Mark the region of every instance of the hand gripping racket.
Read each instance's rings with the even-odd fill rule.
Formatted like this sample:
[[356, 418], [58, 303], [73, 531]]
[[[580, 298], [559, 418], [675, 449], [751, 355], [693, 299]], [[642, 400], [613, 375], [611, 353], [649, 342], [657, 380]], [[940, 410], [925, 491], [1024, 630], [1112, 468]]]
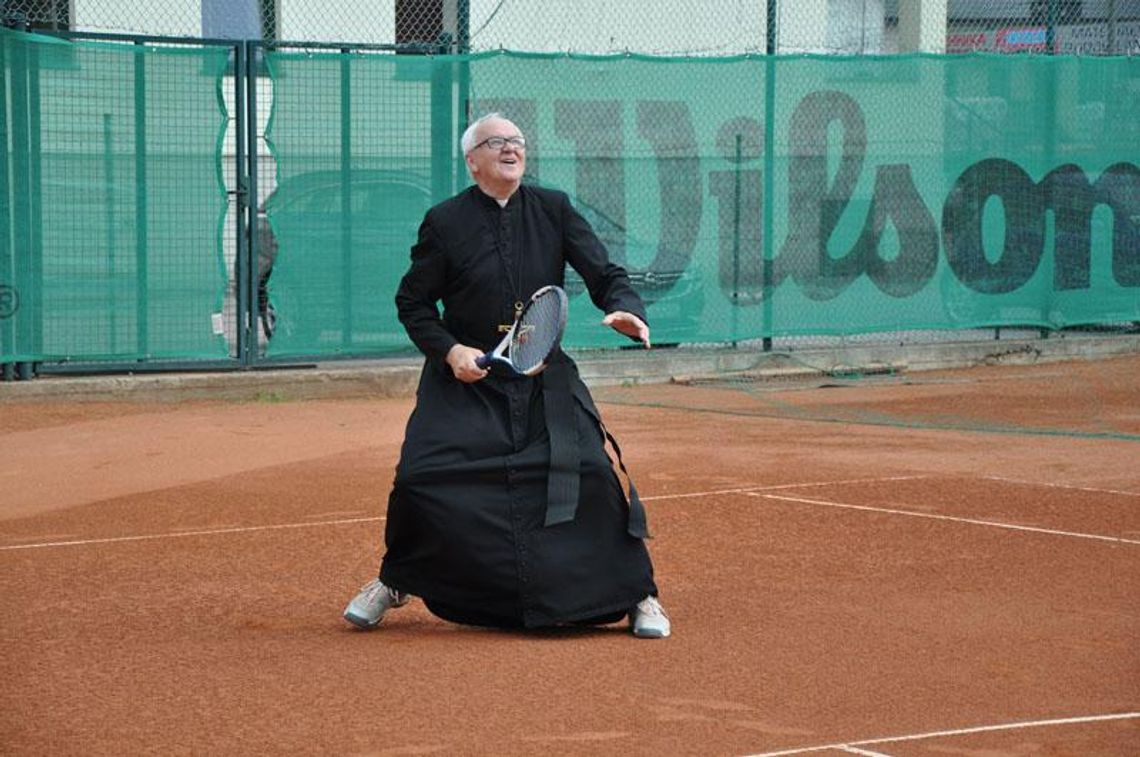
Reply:
[[545, 368], [550, 357], [558, 348], [567, 319], [568, 307], [567, 295], [559, 286], [550, 285], [536, 291], [515, 319], [509, 331], [493, 350], [476, 359], [476, 364], [481, 368], [486, 369], [492, 366], [500, 366], [516, 376], [535, 376]]

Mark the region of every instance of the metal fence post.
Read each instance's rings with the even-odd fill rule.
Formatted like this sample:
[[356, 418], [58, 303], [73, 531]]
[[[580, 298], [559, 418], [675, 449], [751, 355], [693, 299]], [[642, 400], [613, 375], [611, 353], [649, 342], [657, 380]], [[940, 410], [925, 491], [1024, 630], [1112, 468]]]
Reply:
[[104, 112], [102, 122], [103, 142], [104, 206], [106, 229], [105, 241], [107, 254], [104, 270], [106, 278], [105, 304], [109, 317], [110, 345], [112, 353], [117, 352], [118, 326], [116, 304], [117, 296], [115, 254], [117, 242], [115, 230], [115, 186], [114, 182], [115, 164], [112, 131], [112, 115]]
[[[433, 199], [438, 200], [450, 195], [452, 190], [453, 164], [452, 160], [453, 140], [452, 78], [450, 74], [450, 67], [433, 58], [431, 73], [431, 182]], [[450, 36], [445, 34], [441, 39], [434, 55], [447, 55], [451, 42]]]
[[352, 172], [352, 87], [350, 50], [342, 47], [340, 68], [341, 84], [340, 114], [341, 118], [341, 142], [340, 149], [342, 196], [341, 200], [342, 222], [341, 234], [342, 238], [342, 273], [341, 280], [344, 314], [344, 323], [341, 335], [341, 342], [347, 351], [352, 341], [353, 324], [352, 269], [353, 265]]
[[[470, 92], [471, 75], [469, 60], [463, 59], [457, 66], [457, 101], [459, 105], [459, 111], [456, 115], [457, 121], [457, 129], [461, 134], [472, 118]], [[470, 55], [470, 0], [458, 0], [457, 11], [457, 53], [461, 56]], [[462, 186], [466, 179], [467, 171], [465, 160], [454, 161], [454, 181], [452, 191]]]
[[147, 113], [146, 100], [146, 43], [139, 40], [136, 44], [133, 75], [134, 95], [135, 161], [136, 183], [136, 313], [137, 360], [144, 363], [149, 352], [149, 235], [148, 212], [149, 200], [148, 191], [147, 154], [148, 148], [146, 122]]
[[251, 253], [255, 236], [257, 199], [250, 178], [256, 175], [250, 164], [246, 149], [247, 115], [256, 97], [256, 87], [249, 82], [248, 60], [251, 52], [248, 41], [235, 44], [233, 51], [233, 64], [235, 115], [234, 125], [235, 163], [234, 167], [235, 195], [235, 281], [236, 358], [242, 367], [249, 367], [256, 351], [256, 337], [251, 334], [251, 311], [250, 284], [252, 277]]
[[[1057, 99], [1057, 84], [1058, 76], [1057, 67], [1050, 58], [1047, 76], [1046, 99], [1045, 150], [1047, 171], [1056, 166], [1056, 121], [1058, 116]], [[1056, 55], [1056, 44], [1055, 33], [1058, 20], [1057, 0], [1048, 0], [1047, 7], [1046, 55], [1051, 56]], [[1050, 338], [1051, 328], [1040, 328], [1038, 334], [1043, 339]], [[1055, 207], [1051, 197], [1047, 199], [1047, 207]], [[1056, 265], [1056, 254], [1058, 245], [1054, 243], [1054, 265]], [[1052, 185], [1045, 191], [1052, 193]]]
[[768, 0], [766, 30], [764, 145], [763, 212], [762, 308], [764, 321], [763, 327], [762, 350], [767, 352], [772, 350], [772, 340], [774, 313], [773, 301], [774, 229], [775, 116], [775, 102], [777, 39], [776, 32], [778, 0]]
[[244, 365], [248, 367], [256, 362], [259, 354], [260, 290], [260, 257], [259, 216], [262, 206], [259, 186], [258, 107], [259, 89], [258, 84], [259, 68], [264, 62], [264, 49], [258, 40], [248, 40], [237, 47], [244, 48], [245, 73], [242, 79], [247, 96], [243, 109], [239, 110], [238, 134], [236, 138], [246, 146], [245, 159], [236, 167], [236, 174], [247, 173], [244, 181], [246, 212], [241, 214], [245, 221], [247, 243], [244, 250], [246, 263], [245, 293], [246, 307], [242, 317], [247, 347]]
[[40, 72], [41, 67], [39, 46], [33, 46], [29, 48], [28, 87], [28, 113], [30, 154], [29, 175], [30, 180], [29, 201], [31, 228], [31, 260], [32, 298], [22, 306], [28, 311], [33, 348], [36, 358], [24, 365], [24, 379], [36, 376], [44, 350], [44, 246], [43, 203], [43, 162]]
[[30, 326], [31, 315], [26, 306], [33, 298], [32, 262], [31, 151], [29, 124], [28, 49], [21, 40], [13, 46], [11, 58], [11, 130], [12, 180], [15, 191], [13, 195], [12, 237], [14, 290], [20, 298], [21, 310], [13, 327], [15, 360], [14, 367], [17, 379], [30, 379], [30, 365], [24, 361], [33, 347]]
[[[13, 289], [15, 270], [10, 223], [12, 208], [9, 190], [11, 153], [5, 148], [3, 159], [0, 163], [0, 218], [4, 219], [5, 225], [3, 233], [0, 237], [0, 286], [8, 287], [0, 292], [0, 369], [0, 380], [8, 381], [14, 377], [13, 363], [3, 361], [3, 356], [15, 353], [15, 313], [17, 291]], [[9, 64], [8, 37], [0, 39], [0, 144], [9, 145], [7, 72]]]

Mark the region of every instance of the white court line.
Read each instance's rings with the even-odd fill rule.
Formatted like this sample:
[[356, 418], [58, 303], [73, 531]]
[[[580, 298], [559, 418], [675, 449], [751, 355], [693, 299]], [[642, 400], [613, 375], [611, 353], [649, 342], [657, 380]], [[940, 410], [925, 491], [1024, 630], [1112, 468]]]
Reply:
[[789, 489], [850, 484], [924, 479], [931, 477], [926, 475], [904, 475], [906, 476], [857, 478], [852, 479], [809, 482], [775, 485], [756, 486], [668, 495], [645, 496], [639, 497], [643, 501], [654, 501], [689, 498], [695, 498], [731, 494], [748, 493]]
[[[0, 546], [0, 552], [7, 551], [69, 546], [78, 546], [197, 536], [237, 533], [270, 530], [381, 521], [386, 519], [383, 517], [334, 520], [314, 522], [193, 531], [78, 540], [33, 543], [7, 546]], [[925, 476], [904, 476], [888, 478], [865, 478], [822, 482], [764, 486], [760, 486], [641, 498], [646, 501], [714, 496], [720, 495], [777, 490], [810, 486], [820, 486], [866, 482], [913, 479]]]
[[163, 539], [210, 535], [228, 534], [287, 529], [295, 529], [322, 526], [384, 521], [385, 516], [343, 519], [301, 523], [295, 523], [189, 531], [78, 540], [34, 543], [18, 545], [0, 546], [0, 551], [7, 551], [69, 546], [76, 546]]
[[1048, 488], [1052, 488], [1097, 493], [1102, 493], [1120, 495], [1134, 497], [1140, 497], [1140, 492], [1121, 490], [1108, 489], [1042, 482], [1029, 481], [1006, 477], [989, 475], [980, 478], [991, 480], [1017, 484], [1028, 486], [1040, 486]]
[[1027, 721], [940, 731], [830, 744], [754, 754], [747, 757], [773, 757], [831, 750], [848, 750], [852, 747], [957, 736], [979, 733], [1073, 724], [1079, 724], [1115, 720], [1133, 719], [1140, 717], [1140, 712], [1065, 718], [1047, 720]]
[[1140, 540], [1134, 540], [1101, 535], [1042, 528], [975, 519], [925, 513], [895, 509], [842, 503], [772, 494], [756, 493], [755, 496], [777, 500], [810, 504], [823, 506], [906, 516], [992, 527], [1005, 529], [1120, 543], [1140, 545]]
[[[71, 546], [78, 546], [197, 536], [226, 534], [332, 525], [337, 525], [381, 521], [385, 521], [386, 517], [368, 517], [364, 518], [329, 520], [313, 522], [191, 531], [78, 540], [33, 543], [17, 545], [0, 546], [0, 552], [8, 551]], [[770, 491], [811, 486], [820, 486], [866, 482], [902, 480], [926, 477], [924, 476], [902, 476], [882, 478], [866, 478], [781, 485], [761, 486], [642, 498], [644, 500], [656, 500], [713, 496], [727, 494]]]
[[[998, 527], [1136, 544], [1140, 542], [1132, 540], [1027, 527], [991, 522], [853, 505], [806, 499], [786, 498], [761, 493], [773, 491], [811, 487], [926, 479], [933, 477], [928, 475], [906, 475], [886, 477], [871, 477], [774, 485], [744, 487], [696, 492], [640, 497], [644, 501], [657, 501], [718, 496], [733, 494], [755, 494], [772, 498], [835, 507], [866, 510], [970, 523]], [[76, 546], [195, 536], [212, 535], [382, 521], [384, 516], [314, 522], [245, 527], [79, 540], [35, 543], [5, 546], [0, 546], [0, 551], [5, 551], [70, 546]], [[990, 476], [985, 478], [1008, 482], [1081, 489], [1091, 491], [1123, 494], [1138, 496], [1134, 493], [1047, 484]]]
[[863, 757], [893, 757], [885, 753], [861, 749], [846, 745], [841, 750], [853, 754], [861, 755]]

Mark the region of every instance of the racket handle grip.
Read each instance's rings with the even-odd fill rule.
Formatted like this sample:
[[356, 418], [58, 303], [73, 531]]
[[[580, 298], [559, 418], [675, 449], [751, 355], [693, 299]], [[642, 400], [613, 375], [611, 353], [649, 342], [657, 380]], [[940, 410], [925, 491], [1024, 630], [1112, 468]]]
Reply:
[[475, 360], [475, 364], [481, 369], [486, 370], [491, 364], [491, 356], [488, 354], [484, 354]]

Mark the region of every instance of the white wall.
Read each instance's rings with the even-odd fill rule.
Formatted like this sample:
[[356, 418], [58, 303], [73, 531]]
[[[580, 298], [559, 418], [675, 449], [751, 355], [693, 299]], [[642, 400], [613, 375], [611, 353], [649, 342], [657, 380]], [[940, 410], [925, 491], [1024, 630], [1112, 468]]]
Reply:
[[642, 0], [579, 0], [553, 3], [546, 0], [470, 0], [472, 48], [483, 49], [507, 48], [552, 51], [588, 51], [602, 53], [629, 50], [650, 53], [679, 54], [731, 54], [745, 51], [762, 52], [765, 47], [766, 2], [762, 0], [718, 0], [711, 2], [684, 0], [649, 2]]
[[392, 44], [395, 40], [395, 0], [382, 2], [362, 0], [278, 0], [278, 23], [277, 38], [284, 41], [336, 41], [378, 44]]
[[936, 53], [944, 53], [946, 48], [947, 8], [948, 0], [916, 0], [912, 2], [901, 2], [898, 15], [897, 52], [913, 52], [918, 51]]
[[82, 30], [106, 33], [121, 33], [184, 37], [201, 37], [201, 3], [197, 0], [184, 0], [174, 3], [147, 2], [143, 0], [73, 0], [73, 27]]

